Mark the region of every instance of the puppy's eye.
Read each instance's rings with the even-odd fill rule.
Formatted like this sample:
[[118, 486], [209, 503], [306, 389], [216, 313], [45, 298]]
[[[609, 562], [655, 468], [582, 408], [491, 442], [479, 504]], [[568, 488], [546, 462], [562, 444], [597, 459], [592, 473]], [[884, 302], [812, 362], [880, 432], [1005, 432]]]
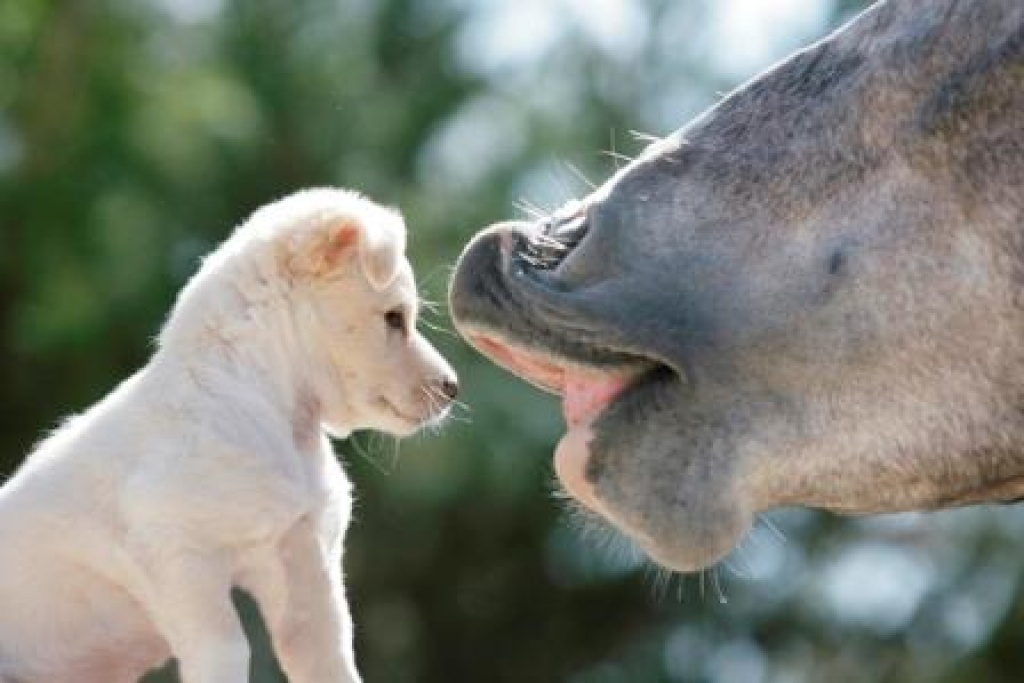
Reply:
[[389, 310], [385, 314], [385, 321], [388, 328], [397, 331], [405, 331], [406, 327], [406, 320], [404, 312], [399, 308]]

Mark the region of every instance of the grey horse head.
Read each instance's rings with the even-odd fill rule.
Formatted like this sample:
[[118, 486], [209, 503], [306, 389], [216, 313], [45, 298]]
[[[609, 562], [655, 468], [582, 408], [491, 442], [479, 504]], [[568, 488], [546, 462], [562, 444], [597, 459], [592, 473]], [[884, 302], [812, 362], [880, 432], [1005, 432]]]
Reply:
[[729, 551], [761, 510], [799, 504], [855, 514], [932, 508], [1024, 497], [1024, 3], [1019, 0], [896, 0], [877, 4], [839, 31], [751, 81], [684, 128], [654, 145], [590, 196], [543, 221], [494, 225], [473, 238], [461, 258], [451, 286], [451, 308], [457, 328], [471, 343], [510, 370], [564, 397], [570, 427], [555, 466], [569, 493], [638, 542], [656, 560], [677, 570], [704, 567]]

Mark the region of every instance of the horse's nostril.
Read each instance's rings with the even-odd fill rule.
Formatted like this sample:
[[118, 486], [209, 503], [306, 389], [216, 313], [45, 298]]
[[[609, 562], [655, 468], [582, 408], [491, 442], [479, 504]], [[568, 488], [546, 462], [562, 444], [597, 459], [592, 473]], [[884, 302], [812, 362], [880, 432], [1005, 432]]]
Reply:
[[546, 270], [554, 270], [583, 239], [588, 229], [587, 215], [578, 213], [570, 215], [556, 215], [542, 221], [515, 246], [516, 254], [532, 268]]
[[458, 384], [456, 379], [452, 378], [447, 378], [441, 381], [441, 392], [449, 399], [455, 399], [458, 394]]

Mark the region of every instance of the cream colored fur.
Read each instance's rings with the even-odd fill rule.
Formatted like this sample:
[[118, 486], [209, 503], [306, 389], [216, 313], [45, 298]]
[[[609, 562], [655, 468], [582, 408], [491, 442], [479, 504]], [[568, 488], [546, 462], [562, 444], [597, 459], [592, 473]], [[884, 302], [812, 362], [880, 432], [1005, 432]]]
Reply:
[[235, 585], [251, 592], [262, 610], [278, 657], [291, 683], [351, 683], [359, 680], [352, 653], [352, 627], [341, 577], [342, 541], [351, 510], [350, 486], [323, 432], [344, 436], [354, 429], [373, 428], [402, 435], [443, 414], [454, 391], [454, 375], [445, 361], [415, 330], [417, 298], [411, 269], [404, 256], [405, 229], [400, 215], [344, 190], [319, 189], [302, 192], [259, 210], [210, 256], [180, 295], [150, 362], [87, 412], [72, 419], [44, 441], [0, 491], [0, 683], [128, 683], [172, 656], [177, 658], [184, 683], [242, 683], [248, 679], [248, 647], [228, 594]]

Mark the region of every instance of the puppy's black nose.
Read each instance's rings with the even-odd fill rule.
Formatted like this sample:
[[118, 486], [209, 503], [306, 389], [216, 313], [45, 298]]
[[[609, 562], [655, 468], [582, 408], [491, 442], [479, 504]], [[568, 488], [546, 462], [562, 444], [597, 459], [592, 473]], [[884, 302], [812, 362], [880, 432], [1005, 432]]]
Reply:
[[458, 394], [458, 384], [457, 379], [454, 377], [448, 377], [443, 379], [440, 386], [443, 395], [450, 400], [454, 400]]

